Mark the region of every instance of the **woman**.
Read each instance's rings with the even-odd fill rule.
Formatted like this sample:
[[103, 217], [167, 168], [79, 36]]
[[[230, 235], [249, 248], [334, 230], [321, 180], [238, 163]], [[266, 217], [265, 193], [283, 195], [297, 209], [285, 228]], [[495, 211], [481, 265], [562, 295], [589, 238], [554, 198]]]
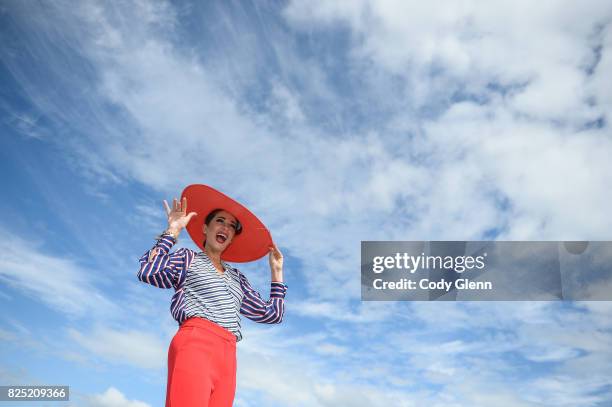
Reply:
[[[283, 281], [283, 256], [263, 224], [246, 207], [206, 185], [192, 185], [183, 190], [182, 201], [174, 199], [172, 208], [164, 201], [169, 226], [159, 237], [154, 247], [140, 258], [139, 280], [161, 288], [175, 288], [171, 303], [171, 313], [180, 326], [169, 347], [166, 407], [229, 407], [233, 403], [236, 381], [236, 343], [242, 339], [239, 313], [259, 323], [281, 323], [284, 312], [284, 299], [287, 288]], [[224, 261], [246, 262], [258, 259], [268, 252], [272, 279], [270, 300], [264, 301], [258, 292], [253, 289], [245, 275]], [[187, 229], [194, 242], [202, 251], [198, 252], [185, 248], [169, 253], [183, 228]], [[195, 211], [187, 214], [187, 202]]]

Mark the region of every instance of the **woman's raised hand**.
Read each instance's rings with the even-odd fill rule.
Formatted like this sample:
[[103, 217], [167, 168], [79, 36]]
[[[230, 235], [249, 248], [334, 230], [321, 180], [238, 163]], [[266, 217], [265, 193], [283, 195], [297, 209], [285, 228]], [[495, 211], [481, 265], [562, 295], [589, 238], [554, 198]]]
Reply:
[[168, 219], [168, 231], [176, 236], [177, 236], [183, 228], [185, 228], [193, 216], [197, 215], [196, 211], [187, 214], [186, 210], [187, 206], [187, 201], [185, 197], [182, 200], [182, 202], [176, 199], [177, 198], [173, 199], [173, 203], [172, 210], [169, 206], [166, 200], [163, 201], [167, 215]]

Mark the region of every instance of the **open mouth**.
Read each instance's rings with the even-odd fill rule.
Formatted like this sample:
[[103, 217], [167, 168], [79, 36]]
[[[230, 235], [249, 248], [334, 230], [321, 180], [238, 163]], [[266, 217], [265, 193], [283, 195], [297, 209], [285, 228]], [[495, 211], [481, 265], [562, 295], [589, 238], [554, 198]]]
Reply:
[[220, 232], [216, 234], [216, 241], [221, 244], [223, 244], [227, 239], [227, 235], [224, 235], [226, 234]]

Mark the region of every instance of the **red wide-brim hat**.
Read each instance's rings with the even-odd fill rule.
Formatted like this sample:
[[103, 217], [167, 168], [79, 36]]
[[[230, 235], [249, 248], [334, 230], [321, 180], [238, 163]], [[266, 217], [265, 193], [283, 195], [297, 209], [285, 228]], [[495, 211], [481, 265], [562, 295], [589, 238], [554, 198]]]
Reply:
[[267, 228], [256, 216], [240, 203], [220, 192], [206, 185], [198, 184], [188, 185], [183, 191], [181, 198], [187, 198], [187, 214], [194, 212], [198, 213], [189, 222], [186, 228], [193, 241], [204, 252], [205, 236], [202, 229], [206, 216], [213, 210], [218, 208], [226, 211], [233, 215], [242, 225], [242, 232], [234, 237], [227, 249], [221, 254], [221, 258], [225, 261], [242, 263], [257, 260], [269, 253], [269, 249], [272, 244], [272, 238]]

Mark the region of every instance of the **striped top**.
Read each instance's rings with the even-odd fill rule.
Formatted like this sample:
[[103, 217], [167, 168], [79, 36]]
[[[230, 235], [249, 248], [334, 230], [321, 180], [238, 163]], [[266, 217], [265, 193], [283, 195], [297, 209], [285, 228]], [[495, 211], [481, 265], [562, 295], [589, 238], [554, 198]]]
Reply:
[[180, 325], [189, 317], [198, 316], [214, 322], [233, 333], [239, 342], [242, 338], [240, 320], [240, 314], [256, 322], [273, 324], [281, 322], [284, 314], [284, 301], [287, 285], [281, 282], [271, 282], [270, 300], [264, 301], [259, 293], [252, 288], [246, 276], [237, 269], [223, 262], [224, 274], [218, 272], [206, 253], [182, 248], [170, 254], [170, 250], [176, 242], [172, 235], [162, 234], [153, 248], [146, 252], [140, 259], [140, 268], [137, 275], [139, 280], [160, 288], [174, 288], [175, 292], [172, 298], [170, 308], [172, 316]]

